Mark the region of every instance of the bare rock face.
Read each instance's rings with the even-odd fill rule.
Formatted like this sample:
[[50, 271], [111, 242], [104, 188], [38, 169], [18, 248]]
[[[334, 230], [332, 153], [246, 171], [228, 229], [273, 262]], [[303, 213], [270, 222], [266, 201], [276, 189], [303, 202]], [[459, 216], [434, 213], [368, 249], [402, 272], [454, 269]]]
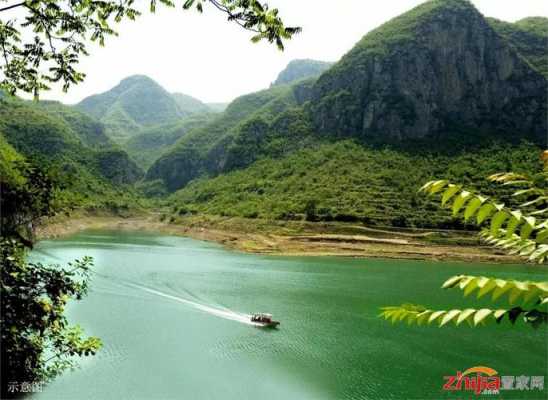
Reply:
[[405, 139], [420, 138], [431, 135], [442, 135], [446, 132], [470, 130], [510, 134], [546, 143], [547, 127], [547, 80], [529, 66], [511, 46], [493, 30], [485, 19], [471, 4], [464, 0], [432, 0], [372, 31], [334, 67], [322, 75], [314, 87], [311, 114], [318, 131], [338, 136], [355, 136], [390, 142]]

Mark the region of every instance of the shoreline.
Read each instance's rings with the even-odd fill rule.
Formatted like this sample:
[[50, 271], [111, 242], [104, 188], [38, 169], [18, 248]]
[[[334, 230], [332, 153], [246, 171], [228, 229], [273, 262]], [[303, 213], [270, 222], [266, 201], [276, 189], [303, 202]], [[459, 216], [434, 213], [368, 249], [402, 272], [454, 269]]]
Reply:
[[[81, 215], [55, 217], [47, 221], [36, 229], [37, 240], [53, 239], [92, 229], [104, 230], [145, 231], [185, 237], [218, 243], [229, 249], [256, 254], [282, 256], [325, 256], [443, 261], [478, 262], [506, 264], [511, 263], [524, 263], [518, 257], [505, 255], [502, 251], [478, 244], [475, 233], [463, 232], [454, 232], [422, 231], [411, 233], [407, 230], [386, 230], [343, 223], [313, 223], [301, 221], [271, 221], [209, 216], [192, 216], [180, 217], [170, 222], [162, 221], [159, 213], [149, 213], [136, 216], [126, 217], [107, 215]], [[438, 239], [442, 233], [449, 236]]]

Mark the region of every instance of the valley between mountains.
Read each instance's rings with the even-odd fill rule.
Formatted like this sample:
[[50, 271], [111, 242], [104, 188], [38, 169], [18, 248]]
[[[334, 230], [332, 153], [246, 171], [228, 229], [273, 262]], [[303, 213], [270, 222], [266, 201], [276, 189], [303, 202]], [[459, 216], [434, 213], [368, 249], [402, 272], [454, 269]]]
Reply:
[[2, 180], [18, 181], [17, 163], [27, 159], [48, 172], [58, 184], [58, 201], [65, 213], [45, 222], [39, 231], [42, 237], [60, 236], [86, 227], [148, 229], [217, 241], [241, 250], [266, 253], [505, 261], [514, 259], [480, 245], [470, 226], [417, 191], [427, 180], [448, 179], [510, 202], [509, 191], [484, 179], [490, 173], [540, 171], [539, 153], [547, 147], [548, 18], [532, 17], [511, 23], [488, 18], [465, 0], [431, 0], [371, 31], [336, 62], [293, 60], [266, 89], [239, 97], [228, 104], [207, 104], [184, 93], [173, 93], [145, 75], [129, 76], [109, 91], [88, 97], [74, 106], [50, 101], [28, 101], [0, 94], [0, 144]]

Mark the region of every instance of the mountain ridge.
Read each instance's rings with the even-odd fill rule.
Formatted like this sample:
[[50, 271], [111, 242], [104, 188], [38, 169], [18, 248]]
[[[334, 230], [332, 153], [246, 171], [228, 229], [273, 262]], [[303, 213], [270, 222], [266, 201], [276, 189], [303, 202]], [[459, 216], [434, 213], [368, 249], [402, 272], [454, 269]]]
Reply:
[[74, 107], [101, 121], [106, 127], [108, 136], [118, 141], [122, 141], [136, 134], [140, 129], [160, 124], [174, 122], [192, 114], [210, 111], [209, 107], [200, 101], [190, 96], [180, 93], [171, 94], [154, 80], [144, 75], [134, 75], [125, 78], [111, 89], [105, 92], [87, 97]]
[[308, 59], [296, 59], [289, 62], [285, 69], [280, 72], [275, 80], [272, 84], [272, 86], [295, 83], [300, 80], [318, 76], [331, 67], [335, 63]]
[[538, 140], [546, 130], [546, 79], [527, 64], [489, 25], [483, 16], [467, 0], [431, 0], [371, 31], [333, 67], [320, 76], [315, 86], [311, 108], [316, 130], [339, 137], [359, 137], [390, 142], [408, 138], [418, 138], [451, 130], [456, 127], [495, 132], [517, 131], [521, 134], [533, 134]]
[[[184, 139], [156, 161], [147, 172], [147, 180], [162, 180], [170, 191], [179, 189], [194, 179], [204, 176], [210, 177], [247, 167], [257, 160], [268, 157], [284, 157], [291, 152], [315, 143], [352, 138], [363, 144], [407, 146], [409, 150], [423, 146], [438, 148], [454, 143], [459, 147], [471, 146], [476, 137], [517, 142], [526, 139], [542, 144], [546, 130], [546, 79], [526, 62], [501, 35], [497, 33], [471, 3], [465, 0], [431, 0], [392, 20], [365, 35], [341, 60], [317, 77], [289, 85], [274, 86], [260, 95], [271, 96], [270, 106], [258, 105], [255, 112], [239, 115], [241, 121], [198, 132], [189, 132]], [[184, 142], [199, 136], [199, 145]], [[229, 105], [228, 112], [237, 108], [238, 101]], [[254, 94], [239, 98], [253, 98]]]

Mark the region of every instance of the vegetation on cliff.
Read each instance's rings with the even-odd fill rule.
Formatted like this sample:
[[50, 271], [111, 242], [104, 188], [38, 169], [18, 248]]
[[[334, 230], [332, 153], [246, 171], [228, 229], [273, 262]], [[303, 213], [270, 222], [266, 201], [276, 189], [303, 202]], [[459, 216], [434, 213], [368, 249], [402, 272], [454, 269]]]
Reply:
[[548, 78], [548, 58], [546, 53], [548, 46], [548, 18], [540, 17], [530, 17], [518, 21], [514, 23], [510, 23], [492, 18], [488, 18], [489, 23], [495, 30], [499, 34], [507, 40], [523, 58], [527, 60], [533, 68]]

